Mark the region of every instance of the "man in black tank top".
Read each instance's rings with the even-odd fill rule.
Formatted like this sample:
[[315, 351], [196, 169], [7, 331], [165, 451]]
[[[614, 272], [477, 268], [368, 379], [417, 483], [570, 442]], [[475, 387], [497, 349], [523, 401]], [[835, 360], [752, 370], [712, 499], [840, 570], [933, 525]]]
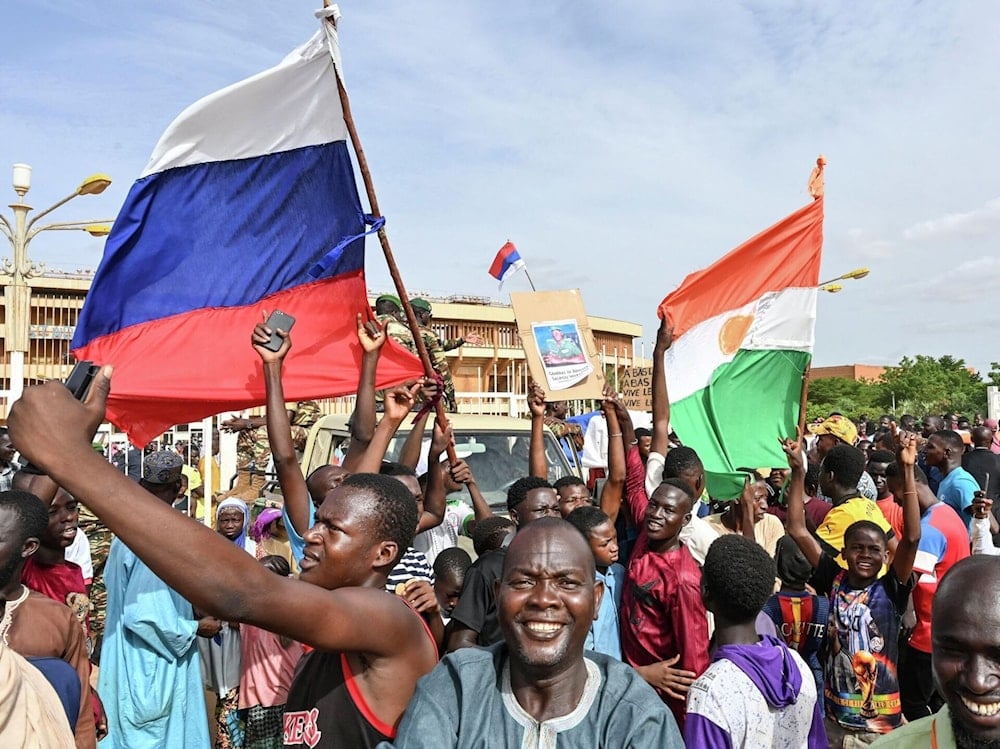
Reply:
[[[395, 478], [357, 473], [329, 493], [317, 513], [316, 523], [304, 536], [306, 545], [300, 580], [279, 577], [214, 531], [162, 503], [120, 473], [91, 447], [91, 438], [104, 418], [107, 397], [111, 387], [111, 367], [105, 367], [95, 378], [86, 400], [80, 403], [57, 380], [28, 390], [8, 418], [10, 433], [24, 456], [90, 508], [167, 584], [201, 610], [225, 621], [249, 623], [307, 644], [316, 650], [293, 681], [285, 727], [286, 747], [370, 747], [377, 738], [390, 738], [421, 676], [433, 669], [438, 652], [421, 619], [401, 598], [384, 592], [385, 578], [412, 539], [417, 520], [413, 498]], [[267, 352], [261, 345], [271, 333], [261, 324], [254, 331], [253, 343], [263, 359], [265, 378], [279, 381], [283, 356], [290, 345], [285, 335], [281, 352]], [[268, 408], [285, 408], [280, 393], [268, 390]], [[341, 676], [317, 672], [339, 662]]]

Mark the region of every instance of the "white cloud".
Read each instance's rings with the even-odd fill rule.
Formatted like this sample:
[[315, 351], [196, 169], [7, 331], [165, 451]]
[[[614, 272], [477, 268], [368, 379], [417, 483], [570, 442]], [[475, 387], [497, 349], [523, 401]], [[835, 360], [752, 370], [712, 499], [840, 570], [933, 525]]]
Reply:
[[[644, 322], [649, 341], [655, 333], [655, 304], [686, 276], [807, 201], [805, 181], [818, 152], [828, 156], [825, 278], [868, 263], [873, 273], [822, 304], [816, 356], [829, 363], [873, 360], [891, 348], [913, 352], [939, 343], [908, 327], [909, 313], [878, 315], [879, 336], [868, 336], [874, 311], [883, 303], [890, 309], [921, 281], [963, 268], [952, 283], [982, 289], [987, 268], [965, 265], [985, 256], [1000, 215], [996, 123], [1000, 104], [990, 95], [1000, 58], [993, 36], [1000, 10], [992, 4], [731, 2], [536, 3], [518, 0], [508, 3], [353, 4], [342, 7], [341, 38], [352, 104], [406, 284], [442, 293], [497, 294], [485, 268], [506, 237], [516, 241], [539, 287], [578, 284], [592, 313]], [[68, 219], [106, 213], [119, 205], [164, 127], [187, 103], [273, 63], [315, 30], [314, 0], [139, 3], [111, 0], [67, 5], [49, 0], [12, 0], [5, 7], [5, 45], [0, 51], [0, 166], [23, 160], [35, 166], [34, 204], [49, 205], [90, 172], [104, 169], [116, 180], [105, 195], [75, 202], [58, 214]], [[40, 260], [95, 266], [97, 243], [48, 236], [31, 248]], [[939, 344], [973, 362], [991, 331], [974, 320]], [[369, 281], [374, 289], [389, 284], [372, 242]], [[522, 278], [504, 288], [528, 288]]]
[[1000, 198], [994, 198], [979, 208], [964, 212], [948, 213], [938, 218], [920, 222], [909, 227], [903, 231], [904, 239], [918, 241], [944, 241], [964, 238], [985, 236], [996, 232], [1000, 227]]

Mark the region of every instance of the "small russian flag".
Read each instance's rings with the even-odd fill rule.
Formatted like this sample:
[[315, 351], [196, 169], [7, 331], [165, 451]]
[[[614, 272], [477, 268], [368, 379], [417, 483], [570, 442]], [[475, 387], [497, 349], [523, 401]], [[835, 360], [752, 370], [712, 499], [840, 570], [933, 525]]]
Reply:
[[525, 269], [526, 265], [520, 256], [513, 242], [507, 241], [499, 250], [489, 269], [489, 274], [499, 280], [501, 290], [505, 280], [520, 270]]

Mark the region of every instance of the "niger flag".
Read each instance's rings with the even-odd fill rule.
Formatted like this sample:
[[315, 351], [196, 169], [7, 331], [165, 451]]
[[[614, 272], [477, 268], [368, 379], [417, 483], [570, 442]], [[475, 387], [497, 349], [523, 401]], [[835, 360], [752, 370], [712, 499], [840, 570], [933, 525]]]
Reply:
[[674, 326], [674, 342], [664, 361], [671, 403], [671, 425], [681, 440], [696, 450], [704, 463], [709, 494], [724, 499], [739, 496], [745, 475], [735, 469], [786, 466], [786, 461], [777, 439], [796, 433], [802, 377], [811, 361], [822, 245], [823, 198], [819, 198], [737, 247], [708, 268], [693, 273], [660, 304], [659, 311]]

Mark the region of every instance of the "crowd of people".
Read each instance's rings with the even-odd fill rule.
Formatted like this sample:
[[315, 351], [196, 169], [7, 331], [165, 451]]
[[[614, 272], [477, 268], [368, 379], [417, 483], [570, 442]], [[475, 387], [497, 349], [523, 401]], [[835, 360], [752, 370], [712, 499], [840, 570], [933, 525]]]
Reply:
[[[31, 387], [12, 410], [0, 436], [0, 745], [42, 747], [234, 747], [724, 747], [1000, 747], [1000, 597], [990, 592], [999, 580], [1000, 445], [993, 422], [954, 415], [854, 420], [832, 413], [802, 433], [775, 435], [785, 455], [781, 466], [750, 466], [739, 497], [711, 497], [697, 451], [673, 438], [664, 359], [673, 334], [662, 324], [652, 356], [652, 430], [637, 429], [618, 395], [608, 388], [601, 403], [602, 438], [598, 450], [566, 419], [566, 409], [533, 383], [528, 396], [532, 430], [527, 463], [509, 482], [505, 513], [493, 513], [467, 463], [453, 454], [451, 429], [433, 421], [431, 404], [454, 397], [442, 376], [376, 391], [375, 371], [386, 338], [408, 335], [393, 297], [378, 298], [375, 323], [357, 319], [362, 368], [344, 459], [303, 475], [296, 445], [318, 410], [285, 402], [281, 376], [292, 338], [258, 323], [251, 334], [266, 391], [266, 416], [228, 421], [221, 427], [239, 434], [243, 450], [232, 490], [205, 485], [194, 448], [146, 451], [138, 478], [91, 447], [115, 377], [103, 367], [82, 403], [57, 382]], [[590, 473], [549, 482], [545, 430], [559, 431], [571, 449], [588, 452]], [[281, 508], [254, 507], [266, 464], [272, 464], [283, 499]], [[395, 462], [385, 458], [404, 421], [410, 430]], [[207, 498], [215, 498], [212, 528], [198, 522]], [[275, 331], [283, 343], [276, 352], [265, 346]]]

